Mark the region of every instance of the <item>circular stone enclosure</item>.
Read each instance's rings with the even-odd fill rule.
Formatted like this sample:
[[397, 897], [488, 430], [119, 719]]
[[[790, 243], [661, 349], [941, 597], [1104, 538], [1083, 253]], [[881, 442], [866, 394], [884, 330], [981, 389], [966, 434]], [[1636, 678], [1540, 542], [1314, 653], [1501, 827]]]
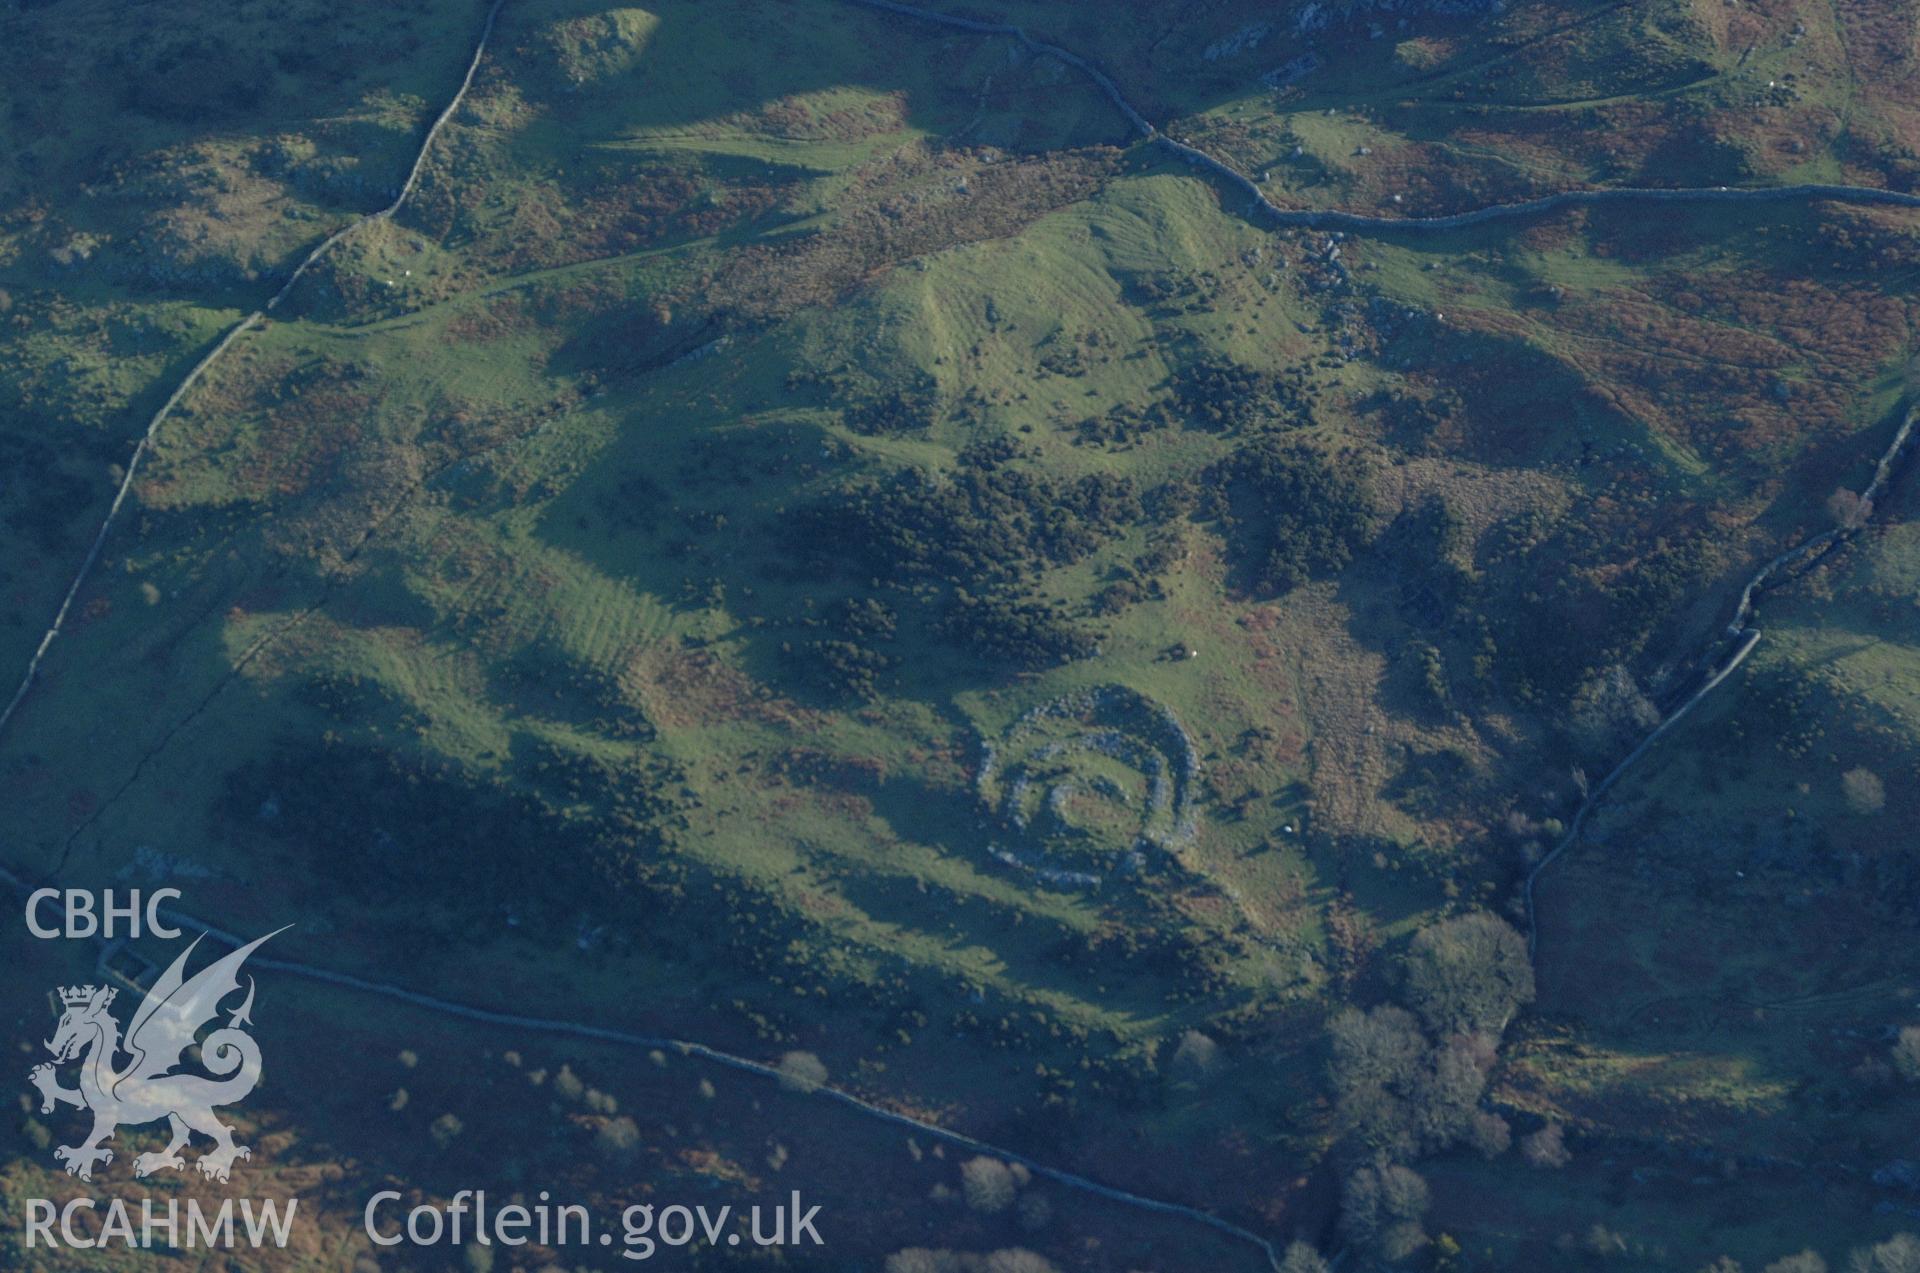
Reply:
[[989, 851], [998, 861], [1035, 872], [1048, 882], [1068, 886], [1095, 885], [1111, 874], [1138, 871], [1153, 851], [1176, 854], [1195, 836], [1197, 824], [1193, 807], [1200, 760], [1193, 739], [1170, 709], [1124, 686], [1109, 685], [1067, 695], [1029, 710], [996, 741], [985, 741], [976, 790], [995, 821], [995, 840]]

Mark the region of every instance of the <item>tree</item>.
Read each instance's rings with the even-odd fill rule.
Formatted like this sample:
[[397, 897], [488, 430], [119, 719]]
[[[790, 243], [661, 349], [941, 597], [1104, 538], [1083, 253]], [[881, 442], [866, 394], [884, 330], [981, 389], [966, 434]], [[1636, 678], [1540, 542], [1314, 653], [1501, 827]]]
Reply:
[[1900, 1031], [1892, 1051], [1892, 1063], [1896, 1071], [1904, 1078], [1913, 1082], [1920, 1082], [1920, 1026], [1907, 1026]]
[[1848, 807], [1855, 814], [1861, 816], [1877, 815], [1885, 809], [1886, 793], [1884, 784], [1878, 775], [1863, 767], [1857, 767], [1842, 774], [1842, 789]]
[[1057, 1273], [1057, 1267], [1041, 1255], [1025, 1248], [1008, 1248], [991, 1252], [984, 1261], [982, 1273]]
[[1829, 497], [1826, 506], [1828, 512], [1837, 526], [1846, 530], [1854, 530], [1864, 525], [1872, 515], [1872, 504], [1861, 493], [1842, 487], [1834, 490]]
[[1427, 1044], [1413, 1015], [1398, 1006], [1384, 1005], [1365, 1013], [1350, 1008], [1332, 1022], [1332, 1059], [1330, 1069], [1339, 1120], [1363, 1148], [1390, 1158], [1409, 1158], [1420, 1148], [1415, 1107], [1427, 1054]]
[[1006, 1210], [1014, 1201], [1017, 1189], [1016, 1181], [1007, 1164], [998, 1159], [983, 1155], [967, 1160], [961, 1167], [963, 1193], [968, 1207], [983, 1214], [995, 1214]]
[[1199, 1031], [1190, 1029], [1184, 1033], [1173, 1057], [1174, 1067], [1181, 1072], [1197, 1078], [1206, 1076], [1216, 1068], [1218, 1061], [1218, 1046], [1213, 1039]]
[[1799, 1253], [1787, 1256], [1766, 1266], [1762, 1273], [1828, 1273], [1828, 1264], [1822, 1257], [1810, 1248]]
[[1448, 1039], [1430, 1051], [1414, 1089], [1413, 1112], [1416, 1127], [1424, 1145], [1438, 1148], [1470, 1137], [1478, 1103], [1485, 1090], [1495, 1051], [1492, 1040], [1484, 1036], [1457, 1035]]
[[1491, 1159], [1506, 1153], [1512, 1142], [1511, 1128], [1506, 1119], [1490, 1111], [1481, 1110], [1475, 1112], [1469, 1124], [1467, 1136], [1468, 1143], [1484, 1157]]
[[1848, 1267], [1849, 1273], [1920, 1273], [1920, 1240], [1907, 1233], [1900, 1233], [1885, 1242], [1866, 1248], [1856, 1249], [1852, 1254]]
[[[1590, 1226], [1580, 1243], [1589, 1255], [1602, 1260], [1627, 1253], [1628, 1245], [1625, 1235], [1597, 1221]], [[1710, 1267], [1704, 1273], [1729, 1273], [1724, 1270], [1716, 1270]], [[1730, 1273], [1740, 1273], [1737, 1268]]]
[[603, 1122], [595, 1136], [596, 1148], [606, 1157], [616, 1160], [630, 1159], [636, 1152], [642, 1139], [639, 1130], [633, 1118], [623, 1116]]
[[1363, 1013], [1356, 1009], [1346, 1009], [1332, 1022], [1333, 1070], [1336, 1086], [1351, 1087], [1364, 1084], [1398, 1085], [1412, 1080], [1426, 1045], [1415, 1018], [1404, 1009], [1387, 1004]]
[[1412, 1014], [1398, 1006], [1384, 1005], [1365, 1013], [1349, 1009], [1333, 1021], [1331, 1076], [1339, 1119], [1361, 1149], [1397, 1162], [1474, 1137], [1476, 1112], [1495, 1056], [1495, 1041], [1488, 1035], [1453, 1035], [1432, 1046]]
[[429, 1128], [429, 1134], [437, 1146], [442, 1149], [449, 1148], [464, 1130], [464, 1124], [457, 1116], [449, 1112], [442, 1115], [433, 1121]]
[[1570, 716], [1575, 737], [1586, 750], [1594, 755], [1607, 756], [1619, 752], [1628, 743], [1658, 724], [1660, 717], [1657, 709], [1625, 666], [1615, 664], [1594, 675], [1577, 690], [1572, 701]]
[[1403, 966], [1408, 1000], [1436, 1034], [1500, 1034], [1517, 1009], [1534, 998], [1534, 980], [1524, 938], [1509, 923], [1484, 910], [1448, 920], [1415, 934]]
[[1563, 1127], [1557, 1123], [1549, 1123], [1538, 1131], [1524, 1138], [1522, 1142], [1522, 1153], [1525, 1161], [1531, 1166], [1542, 1170], [1563, 1168], [1571, 1162], [1572, 1156], [1565, 1144]]
[[1314, 1247], [1304, 1242], [1296, 1241], [1287, 1247], [1280, 1264], [1279, 1273], [1329, 1273], [1330, 1266]]
[[1359, 1246], [1390, 1261], [1406, 1258], [1426, 1244], [1427, 1238], [1421, 1223], [1431, 1202], [1425, 1179], [1407, 1167], [1384, 1163], [1377, 1166], [1359, 1168], [1349, 1176], [1343, 1191], [1341, 1225]]
[[810, 1093], [825, 1085], [829, 1076], [827, 1069], [818, 1056], [807, 1051], [791, 1051], [783, 1056], [778, 1068], [779, 1080], [782, 1087], [790, 1091]]

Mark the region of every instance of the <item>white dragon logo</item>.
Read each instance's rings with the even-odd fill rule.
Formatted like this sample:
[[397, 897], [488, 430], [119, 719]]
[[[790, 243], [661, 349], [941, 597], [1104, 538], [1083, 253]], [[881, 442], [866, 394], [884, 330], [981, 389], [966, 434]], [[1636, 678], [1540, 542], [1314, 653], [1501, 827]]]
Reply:
[[[205, 1177], [226, 1183], [234, 1161], [252, 1156], [249, 1149], [234, 1143], [231, 1129], [215, 1119], [212, 1110], [244, 1099], [257, 1084], [262, 1067], [258, 1045], [241, 1027], [250, 1025], [254, 991], [249, 977], [245, 1001], [230, 1016], [226, 1026], [197, 1039], [199, 1031], [216, 1017], [221, 1001], [239, 989], [238, 972], [249, 955], [277, 932], [266, 935], [221, 958], [187, 981], [183, 971], [200, 938], [189, 945], [149, 990], [131, 1020], [123, 1047], [119, 1024], [108, 1011], [118, 992], [114, 988], [86, 985], [60, 989], [65, 1009], [52, 1040], [45, 1043], [55, 1061], [35, 1066], [28, 1079], [42, 1094], [42, 1114], [63, 1104], [92, 1110], [92, 1132], [77, 1146], [54, 1149], [69, 1174], [90, 1181], [95, 1164], [111, 1164], [113, 1152], [103, 1146], [119, 1126], [168, 1120], [172, 1139], [163, 1151], [136, 1156], [134, 1174], [143, 1177], [161, 1169], [185, 1169], [179, 1153], [196, 1131], [217, 1143], [194, 1164]], [[202, 1065], [215, 1077], [171, 1072], [197, 1042]], [[79, 1058], [78, 1088], [60, 1087], [56, 1067]], [[122, 1051], [130, 1058], [124, 1066], [114, 1064]]]

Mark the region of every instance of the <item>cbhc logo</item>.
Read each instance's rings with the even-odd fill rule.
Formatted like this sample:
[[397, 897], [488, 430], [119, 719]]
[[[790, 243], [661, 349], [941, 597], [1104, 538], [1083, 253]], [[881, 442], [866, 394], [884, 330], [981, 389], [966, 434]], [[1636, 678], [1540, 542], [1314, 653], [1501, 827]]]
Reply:
[[[163, 900], [181, 898], [180, 890], [169, 888], [159, 889], [143, 897], [140, 890], [130, 890], [123, 902], [117, 899], [115, 891], [109, 888], [97, 897], [89, 890], [42, 888], [31, 893], [24, 908], [28, 929], [37, 939], [101, 937], [110, 941], [118, 936], [133, 939], [141, 938], [143, 918], [146, 932], [163, 939], [179, 938], [181, 930], [164, 925], [159, 914]], [[44, 903], [58, 903], [61, 926], [51, 928], [40, 923]], [[116, 921], [124, 921], [123, 931], [116, 932]]]

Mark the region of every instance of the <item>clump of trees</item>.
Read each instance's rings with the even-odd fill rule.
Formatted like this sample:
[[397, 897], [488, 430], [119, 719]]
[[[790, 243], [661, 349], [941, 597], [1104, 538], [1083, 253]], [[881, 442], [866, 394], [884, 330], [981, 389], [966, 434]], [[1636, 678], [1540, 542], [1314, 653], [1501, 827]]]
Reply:
[[1341, 1013], [1332, 1023], [1332, 1076], [1339, 1120], [1358, 1150], [1403, 1162], [1463, 1141], [1488, 1154], [1503, 1152], [1511, 1134], [1502, 1118], [1479, 1107], [1496, 1054], [1497, 1039], [1516, 1010], [1533, 998], [1534, 986], [1524, 941], [1513, 927], [1490, 913], [1474, 912], [1436, 925], [1416, 935], [1401, 966], [1403, 993], [1414, 1010], [1391, 1004]]
[[1466, 522], [1444, 497], [1431, 496], [1399, 515], [1373, 545], [1389, 563], [1398, 582], [1397, 609], [1410, 626], [1430, 632], [1448, 631], [1464, 637], [1484, 619], [1468, 605], [1478, 583], [1470, 567], [1463, 563], [1471, 558], [1472, 536]]
[[1332, 1072], [1338, 1120], [1356, 1151], [1404, 1162], [1464, 1141], [1484, 1152], [1501, 1143], [1509, 1133], [1499, 1115], [1478, 1109], [1496, 1053], [1491, 1038], [1461, 1034], [1433, 1042], [1412, 1013], [1395, 1005], [1381, 1005], [1367, 1012], [1349, 1009], [1332, 1022]]
[[1490, 1158], [1506, 1152], [1513, 1140], [1507, 1120], [1481, 1105], [1497, 1053], [1498, 1038], [1516, 1011], [1534, 996], [1534, 984], [1523, 938], [1506, 921], [1483, 911], [1448, 919], [1417, 934], [1401, 963], [1400, 989], [1407, 1004], [1382, 1004], [1365, 1011], [1350, 1007], [1332, 1020], [1330, 1074], [1345, 1151], [1359, 1165], [1348, 1175], [1341, 1221], [1357, 1247], [1385, 1261], [1402, 1260], [1429, 1243], [1420, 1222], [1426, 1208], [1425, 1185], [1407, 1163], [1460, 1143]]
[[[510, 771], [478, 777], [381, 748], [340, 742], [331, 734], [317, 744], [289, 744], [228, 774], [222, 812], [235, 824], [250, 825], [307, 854], [320, 876], [357, 904], [385, 905], [400, 897], [415, 909], [429, 902], [428, 913], [444, 931], [475, 940], [491, 931], [505, 911], [533, 930], [578, 924], [585, 898], [613, 904], [608, 881], [636, 882], [674, 804], [664, 790], [673, 770], [610, 763], [557, 746], [528, 747]], [[302, 691], [310, 700], [337, 692], [331, 684], [310, 682]]]
[[991, 590], [980, 594], [957, 588], [946, 612], [934, 627], [936, 632], [953, 643], [982, 656], [1032, 670], [1086, 657], [1094, 653], [1098, 642], [1093, 632], [1077, 622], [1068, 608], [1061, 602], [1013, 590]]
[[[855, 578], [912, 606], [929, 633], [992, 661], [1034, 669], [1089, 655], [1096, 638], [1067, 606], [1040, 593], [1038, 580], [1047, 569], [1076, 562], [1144, 518], [1142, 499], [1130, 479], [1104, 473], [1061, 479], [1017, 462], [1028, 457], [1006, 440], [968, 447], [951, 473], [932, 474], [910, 467], [856, 481], [787, 515], [786, 549], [811, 574]], [[879, 648], [894, 637], [891, 627], [877, 633], [848, 611], [826, 637], [803, 648], [830, 680], [853, 694], [867, 693], [891, 661]]]
[[1466, 1137], [1468, 1144], [1484, 1157], [1489, 1159], [1499, 1157], [1510, 1148], [1512, 1141], [1511, 1127], [1503, 1117], [1489, 1110], [1477, 1110], [1470, 1116]]
[[797, 680], [817, 685], [830, 694], [863, 700], [875, 697], [879, 693], [878, 677], [895, 666], [898, 660], [879, 649], [895, 637], [898, 627], [898, 613], [883, 601], [869, 597], [849, 597], [829, 606], [825, 618], [803, 620], [803, 626], [831, 634], [802, 644], [786, 643], [782, 649]]
[[1864, 495], [1844, 487], [1834, 489], [1826, 503], [1828, 513], [1838, 527], [1849, 531], [1858, 529], [1868, 521], [1872, 514], [1872, 504]]
[[988, 444], [966, 449], [952, 472], [935, 474], [911, 466], [856, 482], [792, 514], [793, 547], [815, 565], [863, 574], [893, 585], [928, 579], [956, 586], [990, 580], [1008, 584], [1044, 566], [1072, 563], [1141, 519], [1141, 496], [1129, 478], [1099, 473], [1065, 480], [1014, 462], [1023, 456], [1009, 446]]
[[1425, 1103], [1423, 1085], [1428, 1046], [1415, 1017], [1404, 1009], [1384, 1004], [1367, 1012], [1348, 1008], [1333, 1020], [1331, 1073], [1336, 1099], [1336, 1113], [1343, 1129], [1361, 1148], [1393, 1158], [1411, 1159], [1421, 1151], [1419, 1109]]
[[1163, 410], [1181, 423], [1201, 429], [1224, 431], [1270, 421], [1305, 421], [1309, 408], [1298, 377], [1287, 379], [1229, 362], [1208, 360], [1191, 364], [1174, 373], [1170, 383], [1172, 398]]
[[879, 695], [879, 676], [896, 665], [895, 658], [853, 641], [835, 638], [804, 642], [797, 647], [789, 643], [783, 649], [793, 670], [802, 680], [811, 680], [833, 695], [867, 701]]
[[1329, 456], [1306, 445], [1270, 435], [1257, 440], [1208, 471], [1214, 496], [1200, 511], [1218, 517], [1250, 591], [1265, 597], [1283, 594], [1315, 577], [1341, 569], [1374, 534], [1374, 500], [1369, 473], [1360, 461], [1350, 456]]
[[925, 377], [929, 384], [918, 385], [909, 390], [892, 390], [849, 406], [843, 413], [843, 421], [852, 431], [869, 436], [892, 435], [924, 429], [933, 423], [938, 413], [938, 402], [930, 387], [931, 377]]

